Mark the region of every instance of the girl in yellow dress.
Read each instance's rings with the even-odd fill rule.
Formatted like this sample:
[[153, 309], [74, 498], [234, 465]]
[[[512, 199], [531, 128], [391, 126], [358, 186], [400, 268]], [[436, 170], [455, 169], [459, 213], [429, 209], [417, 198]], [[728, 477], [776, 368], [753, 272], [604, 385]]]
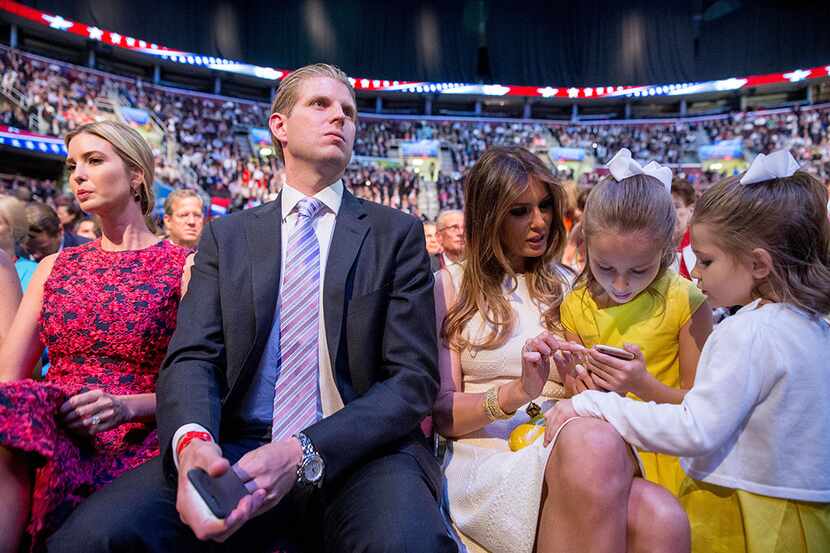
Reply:
[[[583, 216], [583, 230], [587, 248], [587, 263], [573, 290], [560, 305], [561, 321], [566, 330], [566, 338], [590, 348], [600, 344], [626, 349], [633, 359], [624, 360], [590, 349], [572, 378], [566, 377], [566, 386], [572, 394], [590, 388], [623, 394], [658, 403], [680, 403], [693, 384], [700, 351], [712, 328], [712, 311], [695, 285], [668, 269], [675, 257], [673, 239], [675, 213], [670, 192], [672, 172], [653, 161], [642, 168], [626, 149], [621, 149], [608, 164], [611, 176], [598, 184], [590, 193]], [[646, 479], [661, 485], [677, 496], [684, 475], [676, 457], [641, 450], [641, 459]]]
[[830, 414], [828, 364], [830, 349], [830, 228], [826, 193], [817, 179], [797, 170], [798, 164], [785, 149], [768, 156], [759, 155], [743, 177], [724, 180], [702, 195], [692, 220], [692, 243], [698, 261], [692, 275], [715, 306], [744, 306], [717, 327], [703, 349], [695, 383], [680, 405], [645, 404], [610, 394], [589, 391], [557, 404], [548, 414], [546, 432], [554, 433], [561, 423], [576, 415], [604, 418], [630, 443], [644, 448], [680, 455], [687, 475], [679, 494], [690, 520], [694, 553], [824, 553], [830, 549]]

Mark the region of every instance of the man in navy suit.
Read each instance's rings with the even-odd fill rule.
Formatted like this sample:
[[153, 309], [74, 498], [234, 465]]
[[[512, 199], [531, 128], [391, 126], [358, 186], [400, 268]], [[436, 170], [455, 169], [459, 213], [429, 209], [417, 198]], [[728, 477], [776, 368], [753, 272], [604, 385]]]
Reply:
[[[197, 551], [205, 547], [199, 540], [221, 541], [228, 550], [273, 551], [275, 547], [301, 547], [306, 551], [457, 551], [440, 517], [441, 471], [419, 430], [419, 422], [430, 413], [438, 388], [437, 353], [431, 276], [421, 223], [408, 215], [352, 196], [339, 180], [352, 154], [357, 114], [354, 91], [345, 75], [335, 67], [318, 63], [293, 72], [281, 83], [269, 121], [274, 143], [285, 162], [287, 184], [274, 202], [212, 222], [205, 229], [157, 388], [161, 457], [128, 474], [85, 501], [49, 543], [49, 551], [104, 551], [108, 550]], [[215, 477], [234, 469], [250, 492], [224, 520], [207, 512], [185, 475], [198, 467]]]

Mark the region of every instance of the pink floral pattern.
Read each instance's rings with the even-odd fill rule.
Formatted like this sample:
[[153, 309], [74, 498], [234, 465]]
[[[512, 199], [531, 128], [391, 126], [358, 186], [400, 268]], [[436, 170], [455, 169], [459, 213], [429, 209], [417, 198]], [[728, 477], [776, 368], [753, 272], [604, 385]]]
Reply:
[[32, 538], [32, 550], [38, 550], [80, 502], [100, 487], [158, 454], [158, 442], [154, 424], [127, 423], [85, 441], [65, 432], [56, 419], [57, 408], [69, 397], [95, 388], [114, 395], [128, 395], [154, 392], [159, 369], [175, 326], [183, 267], [188, 251], [164, 241], [143, 250], [118, 252], [105, 252], [96, 241], [62, 251], [44, 287], [44, 298], [40, 321], [40, 340], [48, 348], [51, 365], [44, 382], [24, 381], [0, 385], [0, 444], [27, 453], [36, 469], [29, 532]]

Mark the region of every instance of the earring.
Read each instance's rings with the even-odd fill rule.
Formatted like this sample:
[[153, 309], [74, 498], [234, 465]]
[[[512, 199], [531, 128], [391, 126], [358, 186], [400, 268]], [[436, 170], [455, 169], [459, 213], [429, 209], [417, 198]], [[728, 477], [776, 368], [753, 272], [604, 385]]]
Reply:
[[141, 195], [138, 189], [132, 189], [132, 194], [135, 201], [140, 202], [141, 200]]

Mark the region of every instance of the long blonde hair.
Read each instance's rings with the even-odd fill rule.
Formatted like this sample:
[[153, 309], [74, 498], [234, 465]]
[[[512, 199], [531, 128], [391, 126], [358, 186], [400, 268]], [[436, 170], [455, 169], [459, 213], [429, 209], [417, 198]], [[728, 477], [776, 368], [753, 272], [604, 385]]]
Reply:
[[[466, 247], [463, 276], [456, 301], [449, 310], [442, 326], [441, 337], [445, 345], [457, 350], [473, 347], [492, 350], [504, 344], [511, 335], [515, 324], [515, 316], [503, 289], [506, 276], [515, 281], [516, 274], [507, 258], [500, 236], [500, 230], [511, 206], [528, 187], [531, 179], [535, 179], [545, 185], [553, 199], [553, 217], [547, 239], [547, 248], [541, 257], [527, 259], [526, 281], [531, 298], [543, 310], [542, 317], [544, 326], [550, 330], [559, 330], [559, 307], [565, 292], [565, 277], [556, 268], [565, 244], [566, 233], [563, 221], [564, 193], [558, 181], [539, 158], [524, 148], [516, 147], [492, 147], [483, 154], [466, 176], [464, 186]], [[477, 312], [489, 324], [490, 330], [480, 343], [472, 343], [463, 336], [462, 330]]]
[[748, 259], [755, 248], [762, 248], [768, 252], [772, 260], [772, 269], [768, 277], [753, 290], [753, 296], [792, 304], [805, 310], [814, 316], [823, 317], [830, 314], [830, 223], [826, 206], [827, 194], [820, 182], [805, 172], [798, 171], [790, 177], [773, 179], [743, 186], [736, 177], [727, 178], [710, 188], [697, 203], [691, 225], [709, 225], [721, 249], [736, 259]]
[[154, 175], [154, 158], [150, 147], [141, 135], [134, 129], [120, 122], [107, 120], [87, 124], [77, 128], [66, 135], [64, 140], [67, 147], [73, 138], [81, 134], [89, 134], [107, 141], [126, 165], [128, 169], [141, 171], [143, 178], [138, 190], [134, 191], [134, 198], [138, 202], [150, 229], [155, 229], [151, 217], [155, 204], [153, 189]]

